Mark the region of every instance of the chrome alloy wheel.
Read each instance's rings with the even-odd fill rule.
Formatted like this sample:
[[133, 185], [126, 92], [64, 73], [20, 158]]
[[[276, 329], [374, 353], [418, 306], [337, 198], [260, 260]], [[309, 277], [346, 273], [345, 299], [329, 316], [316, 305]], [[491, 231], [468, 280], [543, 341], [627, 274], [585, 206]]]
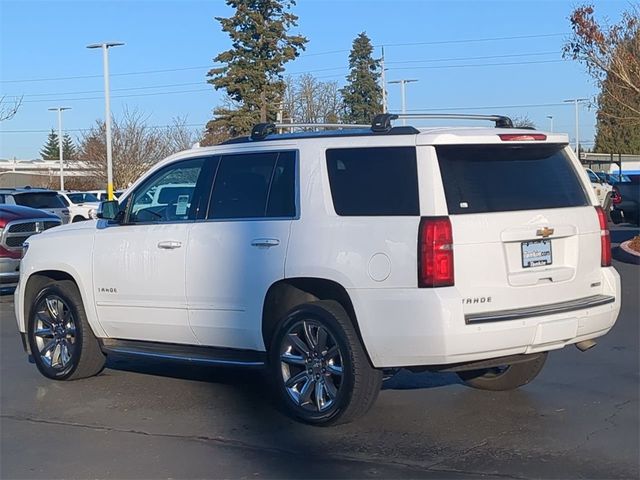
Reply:
[[334, 403], [342, 385], [343, 369], [342, 355], [339, 345], [331, 333], [317, 321], [309, 320], [303, 320], [295, 323], [283, 338], [280, 349], [281, 371], [285, 388], [288, 394], [297, 405], [312, 412], [326, 412]]
[[43, 297], [36, 306], [34, 331], [33, 333], [36, 347], [42, 361], [45, 365], [59, 371], [66, 369], [70, 364], [75, 349], [76, 339], [76, 329], [75, 320], [71, 310], [65, 301], [56, 295], [50, 294]]

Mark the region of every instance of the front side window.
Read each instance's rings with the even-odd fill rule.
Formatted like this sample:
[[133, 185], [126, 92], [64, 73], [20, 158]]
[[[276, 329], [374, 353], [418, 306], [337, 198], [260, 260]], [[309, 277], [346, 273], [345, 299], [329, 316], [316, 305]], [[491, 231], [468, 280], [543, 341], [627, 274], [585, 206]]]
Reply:
[[79, 204], [87, 202], [99, 202], [99, 200], [94, 194], [87, 192], [79, 192], [77, 193], [71, 193], [67, 194], [69, 200], [75, 204]]
[[294, 217], [296, 213], [295, 198], [295, 152], [264, 152], [259, 153], [228, 155], [222, 157], [216, 176], [209, 209], [208, 219], [221, 219]]
[[204, 158], [198, 158], [172, 164], [157, 172], [149, 179], [136, 189], [128, 201], [128, 223], [162, 223], [195, 220], [200, 205], [196, 196], [198, 181], [203, 171]]

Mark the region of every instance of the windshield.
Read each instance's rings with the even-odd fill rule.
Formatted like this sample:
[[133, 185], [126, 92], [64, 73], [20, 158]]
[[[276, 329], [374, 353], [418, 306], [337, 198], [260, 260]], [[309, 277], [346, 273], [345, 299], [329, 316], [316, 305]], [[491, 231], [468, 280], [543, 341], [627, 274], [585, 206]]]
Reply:
[[76, 193], [68, 193], [67, 196], [71, 202], [76, 204], [88, 202], [99, 202], [99, 200], [94, 194], [86, 192], [80, 192]]

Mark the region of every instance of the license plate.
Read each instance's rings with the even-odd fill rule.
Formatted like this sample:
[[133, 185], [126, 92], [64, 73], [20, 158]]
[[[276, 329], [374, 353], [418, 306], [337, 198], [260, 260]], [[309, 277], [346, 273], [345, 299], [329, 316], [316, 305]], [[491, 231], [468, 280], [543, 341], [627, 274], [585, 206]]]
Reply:
[[533, 241], [521, 242], [522, 260], [522, 264], [523, 268], [527, 268], [552, 264], [551, 240], [537, 240]]

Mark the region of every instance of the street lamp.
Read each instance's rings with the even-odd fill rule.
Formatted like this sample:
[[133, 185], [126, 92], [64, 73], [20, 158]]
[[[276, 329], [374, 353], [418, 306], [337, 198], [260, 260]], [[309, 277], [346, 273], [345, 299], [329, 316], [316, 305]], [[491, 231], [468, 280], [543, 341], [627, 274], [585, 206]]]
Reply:
[[551, 115], [547, 115], [546, 118], [548, 118], [550, 121], [550, 132], [553, 133], [553, 116]]
[[[402, 114], [406, 114], [406, 105], [405, 86], [407, 83], [416, 82], [419, 80], [415, 79], [402, 79], [400, 80], [396, 80], [387, 82], [390, 84], [400, 84], [401, 88], [401, 104]], [[406, 125], [406, 119], [402, 118], [403, 125]]]
[[103, 53], [103, 70], [104, 78], [105, 100], [105, 117], [106, 137], [107, 159], [107, 200], [113, 200], [113, 176], [112, 153], [111, 130], [110, 96], [109, 79], [109, 70], [108, 49], [112, 47], [121, 46], [125, 44], [122, 42], [107, 42], [88, 45], [87, 48], [92, 49], [101, 48]]
[[575, 107], [575, 148], [576, 156], [580, 157], [579, 156], [579, 117], [578, 104], [588, 100], [587, 98], [577, 98], [573, 99], [567, 99], [563, 102], [570, 103], [574, 103]]
[[60, 190], [64, 190], [64, 185], [63, 162], [63, 144], [62, 121], [62, 111], [72, 109], [69, 107], [56, 107], [47, 109], [50, 111], [58, 111], [58, 136], [59, 150], [60, 182]]

